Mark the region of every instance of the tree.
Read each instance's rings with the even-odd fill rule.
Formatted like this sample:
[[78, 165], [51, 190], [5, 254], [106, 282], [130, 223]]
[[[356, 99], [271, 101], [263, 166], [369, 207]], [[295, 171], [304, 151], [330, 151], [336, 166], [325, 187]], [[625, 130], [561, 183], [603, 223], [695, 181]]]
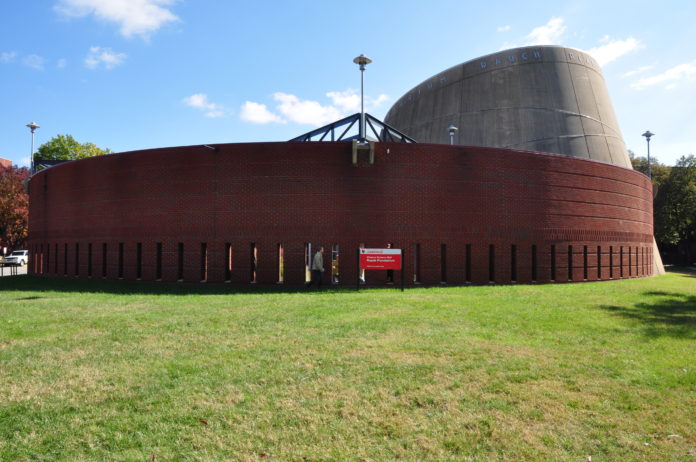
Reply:
[[656, 238], [659, 242], [669, 244], [677, 244], [683, 241], [696, 241], [696, 158], [693, 154], [681, 157], [665, 179], [656, 198], [654, 207], [655, 221], [655, 230]]
[[[664, 181], [669, 175], [671, 168], [659, 162], [658, 158], [651, 157], [650, 163], [652, 180], [654, 191], [656, 194]], [[648, 161], [646, 157], [638, 157], [630, 150], [628, 150], [633, 169], [642, 173], [648, 176]]]
[[13, 249], [23, 245], [28, 235], [28, 196], [24, 188], [25, 181], [29, 176], [29, 169], [15, 166], [6, 167], [0, 166], [0, 245]]
[[103, 149], [98, 147], [93, 143], [79, 143], [70, 135], [57, 135], [47, 142], [41, 145], [35, 154], [35, 163], [39, 163], [42, 161], [62, 161], [75, 160], [90, 157], [103, 155], [112, 153], [109, 149]]

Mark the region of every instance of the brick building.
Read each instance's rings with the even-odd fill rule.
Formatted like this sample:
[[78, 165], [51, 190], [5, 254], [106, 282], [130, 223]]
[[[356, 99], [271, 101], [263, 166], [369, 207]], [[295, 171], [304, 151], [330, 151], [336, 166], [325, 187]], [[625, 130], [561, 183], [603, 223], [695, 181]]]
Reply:
[[[358, 246], [383, 247], [388, 243], [405, 250], [404, 275], [406, 284], [467, 284], [590, 281], [650, 276], [653, 272], [652, 188], [647, 177], [628, 168], [597, 161], [553, 154], [497, 148], [401, 143], [376, 143], [373, 165], [364, 154], [353, 165], [351, 142], [289, 142], [216, 145], [216, 151], [200, 146], [153, 149], [85, 159], [52, 167], [34, 174], [30, 187], [30, 272], [36, 275], [174, 282], [248, 283], [300, 285], [305, 282], [307, 254], [320, 245], [339, 262], [324, 266], [337, 268], [337, 285], [354, 285], [358, 274], [356, 255]], [[368, 284], [386, 283], [386, 271], [368, 272]]]

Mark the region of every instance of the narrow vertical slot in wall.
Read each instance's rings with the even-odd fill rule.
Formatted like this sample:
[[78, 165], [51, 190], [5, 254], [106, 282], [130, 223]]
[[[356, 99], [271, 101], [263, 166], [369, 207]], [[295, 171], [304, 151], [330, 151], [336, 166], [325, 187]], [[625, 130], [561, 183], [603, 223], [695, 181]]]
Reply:
[[551, 265], [551, 281], [555, 281], [556, 279], [556, 258], [555, 245], [551, 245], [550, 253]]
[[465, 279], [466, 283], [471, 283], [471, 276], [472, 254], [472, 248], [471, 244], [466, 244], [465, 251], [466, 252], [465, 257]]
[[573, 279], [573, 247], [572, 245], [568, 245], [567, 255], [567, 259], [568, 281], [572, 281]]
[[493, 283], [494, 281], [495, 283], [495, 247], [493, 244], [489, 244], [489, 282]]
[[66, 242], [64, 245], [63, 265], [63, 272], [64, 276], [68, 276], [68, 245]]
[[339, 244], [335, 243], [332, 247], [331, 266], [331, 282], [334, 284], [340, 284], [340, 251]]
[[179, 242], [177, 245], [177, 280], [180, 282], [184, 280], [184, 243]]
[[280, 284], [284, 283], [284, 249], [282, 243], [277, 243], [277, 270], [278, 268], [277, 277], [277, 282]]
[[233, 252], [231, 243], [227, 242], [225, 245], [225, 266], [224, 271], [225, 269], [224, 280], [226, 282], [231, 282], [232, 272]]
[[623, 278], [624, 276], [624, 257], [623, 246], [620, 246], [620, 250], [619, 254], [620, 260], [619, 264], [620, 272], [620, 278]]
[[258, 246], [253, 241], [250, 245], [250, 283], [257, 283], [258, 254]]
[[642, 277], [643, 276], [645, 275], [644, 266], [645, 262], [644, 255], [644, 247], [640, 245], [639, 250], [640, 260], [639, 273]]
[[442, 243], [440, 247], [440, 264], [441, 262], [440, 268], [441, 276], [440, 280], [441, 284], [447, 284], [447, 244]]
[[583, 280], [588, 280], [588, 246], [584, 244], [583, 249]]
[[635, 251], [635, 274], [637, 276], [639, 276], [639, 259], [638, 254], [639, 256], [639, 250], [638, 246], [636, 246]]
[[107, 276], [107, 243], [102, 243], [102, 278], [106, 278]]
[[413, 282], [417, 284], [421, 283], [420, 264], [420, 243], [416, 243], [414, 246], [413, 259]]
[[75, 243], [75, 263], [74, 274], [77, 278], [79, 276], [80, 258], [79, 243]]
[[87, 275], [90, 279], [93, 275], [93, 256], [92, 249], [93, 251], [92, 243], [88, 243], [87, 268]]
[[59, 246], [57, 242], [54, 246], [54, 274], [58, 275], [59, 271], [58, 266], [59, 268], [59, 250], [58, 252]]
[[163, 244], [159, 241], [156, 245], [156, 271], [155, 278], [158, 282], [162, 280], [163, 270], [162, 264], [163, 252]]
[[312, 244], [308, 242], [304, 242], [304, 265], [305, 283], [309, 283], [311, 280], [311, 274], [312, 252]]
[[510, 270], [511, 278], [511, 282], [517, 282], [517, 246], [513, 244], [511, 246], [510, 264], [511, 266]]
[[208, 252], [207, 243], [200, 243], [200, 282], [207, 282], [208, 278]]
[[613, 252], [613, 246], [609, 246], [609, 278], [613, 280], [614, 271]]
[[601, 246], [597, 246], [597, 279], [600, 280], [602, 279], [602, 250]]
[[136, 242], [136, 280], [141, 280], [142, 278], [142, 243], [138, 242], [137, 244]]
[[630, 245], [628, 248], [628, 265], [629, 277], [632, 277], [633, 275], [632, 255], [632, 248]]
[[532, 252], [531, 259], [531, 281], [536, 283], [537, 279], [537, 247], [536, 245], [532, 245], [531, 252]]
[[45, 269], [46, 273], [49, 273], [50, 271], [50, 265], [51, 259], [50, 261], [51, 255], [50, 250], [51, 246], [52, 245], [48, 244], [46, 246], [46, 262]]
[[124, 277], [124, 243], [120, 242], [118, 246], [118, 278], [121, 279]]

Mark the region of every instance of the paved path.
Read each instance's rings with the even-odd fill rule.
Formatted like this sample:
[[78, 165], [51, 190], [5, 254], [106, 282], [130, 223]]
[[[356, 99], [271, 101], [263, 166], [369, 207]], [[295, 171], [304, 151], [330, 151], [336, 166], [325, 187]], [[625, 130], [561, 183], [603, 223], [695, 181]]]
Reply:
[[[7, 276], [15, 274], [20, 275], [28, 274], [27, 273], [27, 267], [26, 265], [18, 267], [0, 266], [0, 276]], [[14, 269], [16, 269], [16, 273], [13, 272]]]

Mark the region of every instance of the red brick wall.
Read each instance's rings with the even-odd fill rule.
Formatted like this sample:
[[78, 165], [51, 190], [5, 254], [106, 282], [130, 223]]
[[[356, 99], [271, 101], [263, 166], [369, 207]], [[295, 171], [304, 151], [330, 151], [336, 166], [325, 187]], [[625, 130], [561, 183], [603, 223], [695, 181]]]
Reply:
[[[440, 284], [444, 265], [447, 284], [488, 283], [492, 276], [495, 283], [530, 282], [535, 270], [537, 282], [550, 282], [555, 268], [555, 282], [605, 279], [649, 276], [652, 270], [652, 207], [650, 182], [644, 175], [622, 167], [557, 155], [489, 148], [441, 145], [377, 143], [374, 166], [362, 154], [358, 167], [351, 164], [351, 143], [256, 143], [220, 145], [217, 152], [201, 146], [154, 149], [86, 159], [56, 166], [33, 176], [30, 187], [30, 272], [52, 276], [89, 277], [98, 278], [153, 281], [158, 279], [157, 244], [161, 244], [161, 279], [165, 281], [216, 282], [249, 283], [251, 279], [251, 243], [257, 244], [257, 283], [270, 284], [278, 281], [278, 243], [284, 247], [285, 284], [295, 285], [304, 282], [305, 243], [324, 246], [327, 271], [331, 246], [340, 245], [340, 284], [354, 284], [357, 276], [356, 249], [362, 241], [369, 247], [384, 247], [388, 241], [405, 250], [405, 276], [409, 285], [414, 279], [414, 246], [419, 245], [419, 283]], [[368, 283], [384, 283], [386, 271], [367, 272]], [[226, 245], [232, 245], [232, 273], [226, 278]], [[179, 272], [179, 243], [183, 243], [182, 276]], [[202, 243], [206, 245], [207, 265], [202, 263]]]

